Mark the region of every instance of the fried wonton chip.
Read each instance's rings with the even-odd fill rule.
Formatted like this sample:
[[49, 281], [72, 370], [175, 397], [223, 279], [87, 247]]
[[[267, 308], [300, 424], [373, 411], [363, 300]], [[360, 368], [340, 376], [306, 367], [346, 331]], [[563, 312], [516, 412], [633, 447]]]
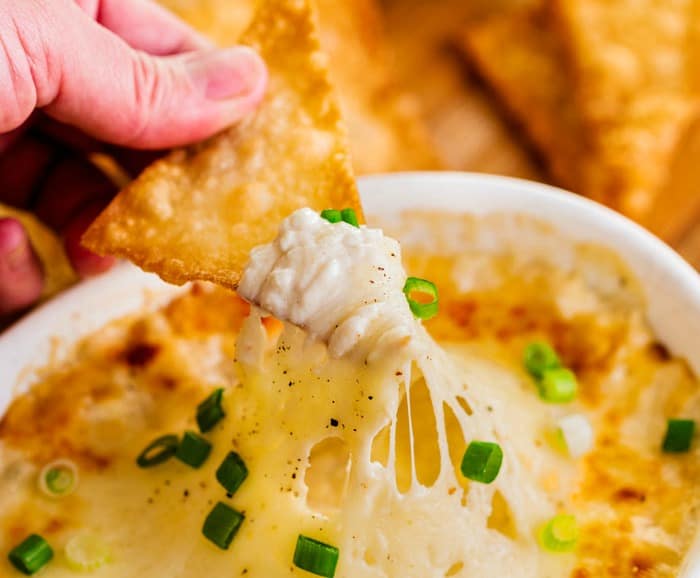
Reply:
[[44, 286], [42, 294], [42, 299], [48, 298], [74, 283], [77, 277], [67, 257], [62, 243], [58, 236], [29, 213], [0, 204], [0, 218], [13, 218], [19, 220], [25, 228], [33, 248], [41, 263], [44, 271]]
[[462, 46], [481, 74], [497, 93], [511, 114], [527, 133], [529, 138], [541, 153], [552, 178], [560, 185], [571, 190], [581, 191], [581, 176], [576, 166], [584, 154], [585, 144], [578, 115], [570, 96], [571, 88], [563, 56], [561, 43], [549, 24], [547, 10], [516, 5], [511, 9], [504, 9], [470, 25], [460, 38]]
[[[669, 177], [672, 159], [693, 117], [694, 101], [679, 87], [632, 91], [623, 98], [622, 91], [603, 85], [594, 102], [616, 101], [607, 112], [587, 113], [577, 93], [590, 82], [587, 69], [571, 71], [571, 59], [577, 59], [580, 48], [572, 49], [562, 34], [562, 28], [546, 1], [537, 7], [505, 9], [484, 21], [469, 26], [462, 39], [465, 51], [526, 131], [546, 160], [553, 178], [558, 184], [607, 204], [643, 222], [648, 219], [652, 205]], [[599, 3], [595, 0], [581, 0], [580, 5], [591, 7]], [[589, 54], [605, 48], [588, 46]], [[600, 2], [610, 8], [617, 3]]]
[[321, 43], [327, 53], [333, 55], [331, 77], [338, 89], [341, 108], [348, 127], [353, 164], [357, 172], [361, 174], [410, 170], [425, 170], [442, 168], [423, 123], [417, 98], [400, 87], [392, 68], [392, 54], [386, 39], [382, 14], [377, 0], [318, 0], [321, 29]]
[[[347, 125], [353, 166], [358, 174], [407, 170], [423, 170], [440, 168], [440, 163], [423, 124], [417, 100], [398, 85], [394, 77], [391, 54], [387, 47], [381, 10], [377, 0], [318, 0], [321, 45], [326, 53], [334, 56], [330, 77], [336, 87], [342, 112]], [[220, 45], [229, 45], [235, 42], [249, 21], [255, 5], [255, 0], [158, 0], [164, 5]]]
[[148, 168], [133, 184], [126, 188], [98, 218], [84, 236], [85, 245], [95, 251], [127, 257], [146, 270], [156, 272], [165, 280], [176, 283], [199, 279], [235, 288], [252, 247], [272, 240], [282, 219], [298, 208], [354, 207], [362, 219], [357, 192], [346, 147], [345, 133], [320, 48], [312, 12], [306, 0], [263, 0], [242, 42], [258, 50], [267, 63], [270, 77], [268, 94], [256, 113], [236, 126], [200, 145], [177, 151]]
[[632, 216], [642, 219], [652, 206], [660, 188], [668, 177], [669, 168], [678, 145], [697, 112], [696, 95], [692, 94], [690, 47], [693, 35], [695, 0], [555, 0], [555, 22], [568, 47], [568, 55], [574, 73], [577, 105], [593, 142], [599, 173], [594, 175], [590, 186], [600, 191], [606, 201]]

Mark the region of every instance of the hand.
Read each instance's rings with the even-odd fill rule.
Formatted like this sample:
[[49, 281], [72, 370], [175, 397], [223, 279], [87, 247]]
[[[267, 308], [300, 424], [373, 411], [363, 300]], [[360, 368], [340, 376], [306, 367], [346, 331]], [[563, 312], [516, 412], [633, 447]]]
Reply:
[[[149, 0], [0, 0], [0, 202], [34, 210], [40, 218], [63, 235], [67, 252], [79, 274], [90, 275], [107, 269], [112, 261], [89, 253], [78, 244], [82, 232], [114, 193], [114, 185], [87, 158], [88, 152], [105, 152], [116, 158], [125, 169], [136, 174], [154, 155], [127, 149], [160, 149], [187, 144], [207, 137], [249, 114], [262, 98], [266, 84], [266, 69], [259, 56], [245, 46], [217, 50], [181, 21]], [[21, 225], [14, 219], [0, 219], [0, 315], [14, 312], [35, 302], [42, 290], [42, 270]]]

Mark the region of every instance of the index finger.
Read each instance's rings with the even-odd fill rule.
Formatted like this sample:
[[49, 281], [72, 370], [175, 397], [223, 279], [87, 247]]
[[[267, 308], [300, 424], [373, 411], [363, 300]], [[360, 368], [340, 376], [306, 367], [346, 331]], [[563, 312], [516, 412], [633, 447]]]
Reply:
[[131, 47], [154, 55], [165, 56], [211, 47], [212, 43], [172, 13], [150, 0], [78, 0], [79, 6], [100, 24], [113, 32], [127, 42]]

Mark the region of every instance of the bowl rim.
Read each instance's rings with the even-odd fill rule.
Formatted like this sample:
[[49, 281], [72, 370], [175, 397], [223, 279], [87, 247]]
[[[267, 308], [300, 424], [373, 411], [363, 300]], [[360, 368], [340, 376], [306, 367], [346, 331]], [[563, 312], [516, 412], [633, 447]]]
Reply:
[[447, 171], [405, 171], [401, 172], [375, 174], [363, 176], [358, 179], [361, 189], [383, 187], [387, 181], [392, 185], [427, 185], [431, 183], [450, 186], [460, 183], [464, 185], [491, 184], [498, 188], [498, 194], [521, 195], [524, 191], [536, 201], [540, 200], [558, 208], [566, 208], [587, 212], [592, 217], [598, 217], [604, 228], [619, 228], [645, 247], [652, 247], [656, 250], [662, 251], [663, 257], [669, 259], [671, 265], [681, 271], [686, 280], [700, 291], [700, 273], [674, 249], [670, 245], [643, 226], [615, 210], [595, 200], [553, 185], [523, 178], [475, 172]]
[[[479, 216], [494, 213], [526, 214], [550, 223], [566, 238], [576, 242], [588, 242], [612, 249], [636, 276], [646, 293], [647, 317], [658, 338], [669, 346], [675, 354], [687, 359], [696, 374], [700, 376], [700, 354], [692, 346], [691, 339], [681, 339], [668, 328], [667, 318], [681, 319], [688, 328], [687, 333], [700, 335], [700, 274], [671, 247], [646, 229], [617, 212], [595, 201], [553, 186], [511, 177], [459, 172], [408, 172], [365, 177], [361, 181], [363, 201], [368, 213], [388, 214], [405, 209], [442, 210], [464, 212]], [[677, 298], [673, 303], [658, 298], [661, 286], [670, 287]], [[653, 287], [658, 297], [648, 299]], [[683, 311], [690, 311], [694, 314], [686, 318]], [[462, 194], [452, 194], [460, 189]]]

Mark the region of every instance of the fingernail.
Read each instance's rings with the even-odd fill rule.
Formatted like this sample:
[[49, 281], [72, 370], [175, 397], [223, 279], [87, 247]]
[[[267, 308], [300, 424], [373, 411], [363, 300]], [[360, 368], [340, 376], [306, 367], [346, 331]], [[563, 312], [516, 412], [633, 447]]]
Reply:
[[66, 252], [76, 271], [82, 277], [90, 277], [105, 272], [114, 265], [116, 261], [113, 257], [107, 256], [103, 257], [95, 254], [82, 246], [81, 241], [82, 235], [89, 225], [101, 211], [104, 207], [104, 203], [96, 201], [86, 207], [69, 223], [64, 232], [64, 245]]
[[256, 52], [246, 47], [239, 46], [225, 49], [201, 52], [190, 55], [186, 65], [190, 76], [195, 84], [208, 99], [218, 101], [244, 97], [253, 94], [259, 90], [266, 77], [266, 68], [264, 62]]

